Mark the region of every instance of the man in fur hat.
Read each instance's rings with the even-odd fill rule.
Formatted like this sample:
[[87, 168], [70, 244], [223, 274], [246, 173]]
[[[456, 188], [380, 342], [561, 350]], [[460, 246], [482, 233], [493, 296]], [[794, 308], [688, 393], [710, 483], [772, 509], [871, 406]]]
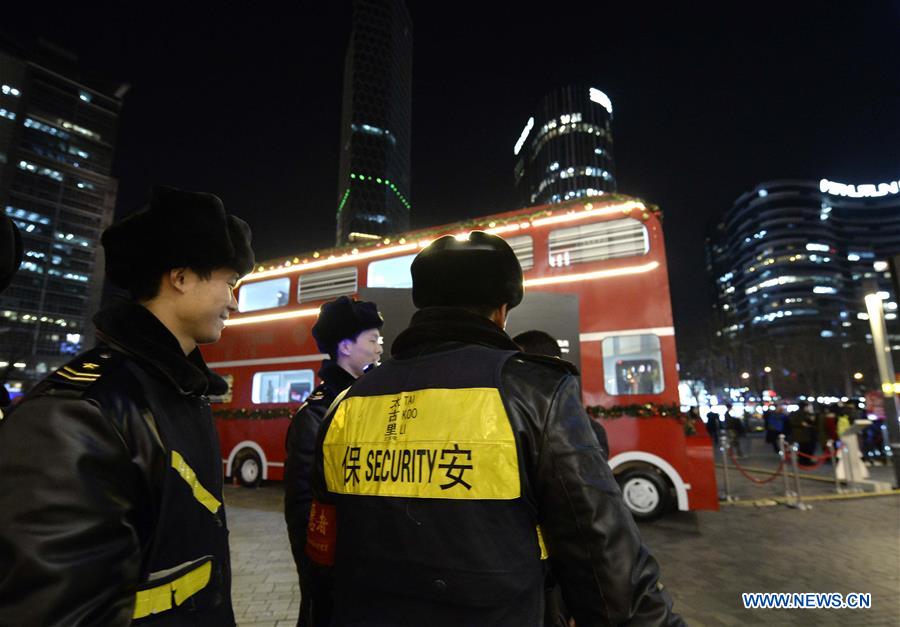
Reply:
[[103, 308], [94, 318], [99, 344], [44, 379], [0, 425], [0, 623], [12, 625], [223, 625], [235, 625], [231, 602], [228, 534], [222, 500], [222, 466], [218, 440], [206, 394], [224, 393], [226, 382], [207, 369], [197, 345], [218, 340], [227, 319], [237, 306], [233, 291], [239, 278], [252, 269], [254, 261], [248, 224], [226, 212], [215, 195], [158, 187], [147, 207], [108, 228], [102, 235], [108, 279], [130, 296]]
[[320, 351], [329, 355], [317, 374], [322, 381], [292, 419], [286, 439], [287, 452], [284, 471], [285, 515], [292, 551], [300, 579], [301, 603], [298, 626], [328, 625], [331, 613], [331, 595], [330, 580], [325, 573], [316, 579], [317, 585], [313, 586], [309, 575], [310, 563], [304, 552], [311, 507], [310, 475], [316, 438], [325, 413], [338, 394], [349, 387], [370, 366], [378, 361], [383, 351], [380, 336], [383, 320], [374, 303], [354, 300], [344, 296], [323, 305], [312, 332]]
[[521, 353], [504, 330], [508, 314], [523, 298], [523, 272], [511, 247], [498, 236], [476, 231], [463, 238], [444, 236], [423, 249], [411, 264], [413, 301], [418, 310], [391, 347], [391, 358], [340, 395], [326, 415], [318, 436], [312, 482], [316, 506], [325, 513], [308, 529], [307, 553], [319, 564], [333, 563], [334, 615], [330, 625], [537, 626], [544, 622], [546, 559], [550, 564], [577, 625], [683, 625], [671, 608], [671, 600], [659, 583], [659, 567], [646, 548], [590, 426], [581, 399], [575, 367], [560, 359]]

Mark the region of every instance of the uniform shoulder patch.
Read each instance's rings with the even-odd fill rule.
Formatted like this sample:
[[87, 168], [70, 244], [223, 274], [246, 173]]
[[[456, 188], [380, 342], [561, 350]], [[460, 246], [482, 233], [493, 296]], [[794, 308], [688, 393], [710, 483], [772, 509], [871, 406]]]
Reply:
[[85, 389], [101, 379], [113, 364], [119, 361], [119, 354], [106, 347], [98, 347], [80, 355], [54, 372], [48, 377], [48, 381], [56, 383], [62, 383], [69, 387]]

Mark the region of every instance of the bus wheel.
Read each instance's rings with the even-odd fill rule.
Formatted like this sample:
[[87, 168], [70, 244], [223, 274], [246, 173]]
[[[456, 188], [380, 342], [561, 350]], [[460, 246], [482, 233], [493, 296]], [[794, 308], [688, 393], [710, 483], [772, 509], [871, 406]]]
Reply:
[[622, 493], [624, 502], [636, 520], [652, 520], [658, 518], [668, 511], [671, 505], [671, 494], [667, 481], [654, 469], [646, 467], [628, 469], [617, 477]]
[[260, 485], [262, 478], [262, 465], [259, 455], [251, 449], [247, 448], [238, 453], [234, 465], [233, 473], [243, 487], [251, 488], [255, 488]]

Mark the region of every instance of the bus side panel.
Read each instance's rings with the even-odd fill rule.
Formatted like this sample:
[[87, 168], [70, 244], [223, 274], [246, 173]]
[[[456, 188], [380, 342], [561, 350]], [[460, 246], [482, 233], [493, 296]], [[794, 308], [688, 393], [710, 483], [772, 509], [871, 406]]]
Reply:
[[281, 480], [283, 476], [283, 466], [285, 459], [285, 441], [288, 427], [291, 419], [283, 416], [283, 418], [253, 419], [218, 419], [216, 422], [221, 442], [223, 465], [223, 470], [230, 454], [239, 443], [246, 442], [252, 442], [258, 445], [263, 451], [266, 457], [267, 471], [267, 478], [271, 480]]
[[686, 437], [687, 453], [690, 463], [690, 474], [689, 479], [692, 487], [691, 492], [690, 508], [717, 511], [719, 508], [719, 504], [714, 462], [713, 443], [706, 433], [699, 432], [694, 435]]

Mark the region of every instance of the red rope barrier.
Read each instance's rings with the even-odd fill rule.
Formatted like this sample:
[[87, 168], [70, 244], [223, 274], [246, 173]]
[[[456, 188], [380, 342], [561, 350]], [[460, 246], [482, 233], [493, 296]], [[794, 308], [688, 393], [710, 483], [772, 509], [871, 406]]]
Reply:
[[779, 465], [774, 474], [763, 480], [758, 480], [747, 473], [740, 465], [734, 455], [733, 449], [729, 448], [729, 456], [737, 469], [740, 471], [743, 476], [752, 482], [757, 485], [762, 485], [772, 481], [782, 473], [784, 465], [784, 459], [782, 458]]
[[830, 452], [819, 456], [810, 455], [797, 451], [798, 456], [814, 460], [818, 462], [812, 465], [804, 466], [798, 465], [799, 468], [803, 470], [810, 471], [818, 469], [829, 459], [833, 457], [833, 456]]

